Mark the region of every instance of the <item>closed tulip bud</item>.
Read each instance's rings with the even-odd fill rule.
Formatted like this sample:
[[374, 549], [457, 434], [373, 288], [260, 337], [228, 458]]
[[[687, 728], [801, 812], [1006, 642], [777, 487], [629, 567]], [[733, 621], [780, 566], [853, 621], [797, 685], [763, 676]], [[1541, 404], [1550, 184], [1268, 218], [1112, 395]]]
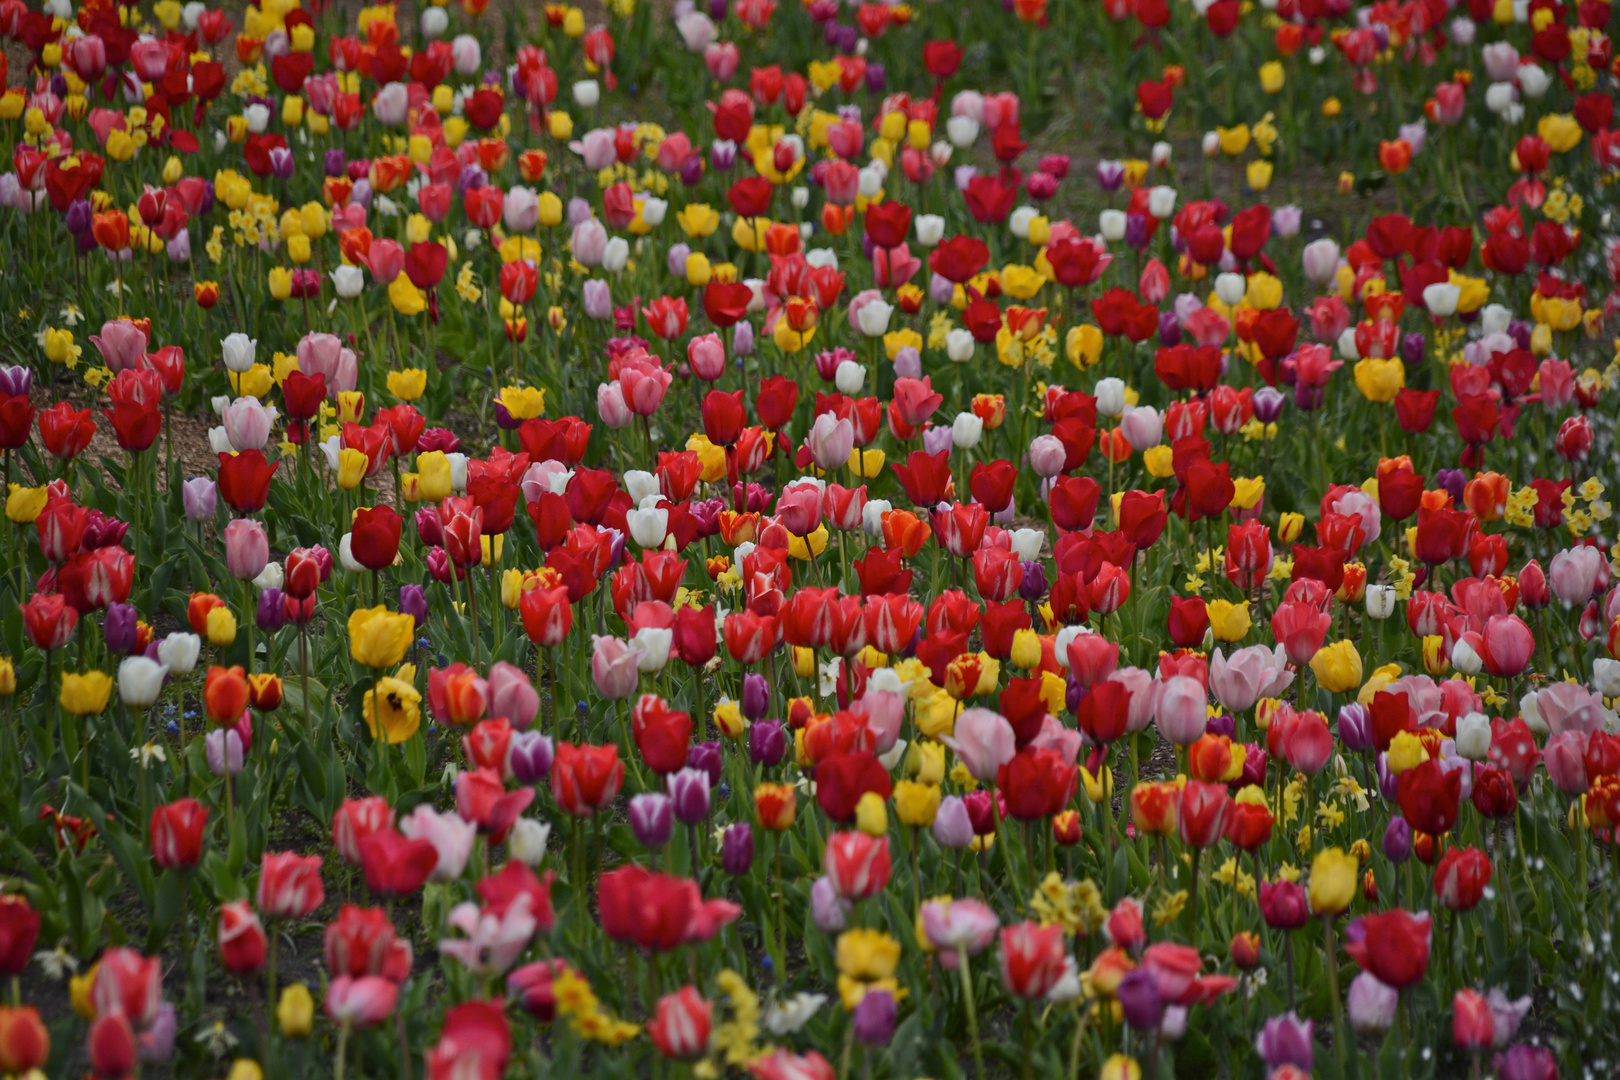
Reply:
[[651, 792], [632, 797], [629, 806], [629, 818], [632, 832], [638, 844], [650, 850], [662, 847], [670, 838], [673, 827], [673, 808], [670, 798], [663, 793]]
[[754, 840], [751, 826], [746, 823], [737, 823], [727, 828], [723, 834], [721, 848], [721, 868], [728, 874], [735, 877], [746, 875], [751, 868], [754, 856]]
[[873, 837], [882, 837], [888, 831], [888, 820], [885, 800], [877, 792], [869, 791], [861, 796], [857, 803], [855, 821], [859, 831]]
[[1338, 914], [1348, 907], [1355, 894], [1358, 865], [1356, 858], [1339, 848], [1333, 847], [1318, 853], [1313, 862], [1309, 880], [1309, 897], [1313, 912], [1326, 915]]

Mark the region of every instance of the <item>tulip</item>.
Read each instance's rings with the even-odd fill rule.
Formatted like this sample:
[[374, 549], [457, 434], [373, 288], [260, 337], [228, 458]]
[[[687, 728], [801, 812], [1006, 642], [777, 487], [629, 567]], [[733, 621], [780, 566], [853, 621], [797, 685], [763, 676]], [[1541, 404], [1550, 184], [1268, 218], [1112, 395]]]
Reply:
[[268, 939], [258, 917], [246, 900], [236, 900], [223, 905], [220, 912], [218, 932], [218, 947], [222, 965], [228, 972], [238, 975], [254, 974], [264, 966], [268, 951]]
[[156, 807], [152, 814], [150, 825], [151, 846], [153, 861], [163, 869], [188, 870], [196, 866], [200, 860], [209, 810], [194, 800], [187, 798]]
[[118, 682], [120, 697], [125, 705], [135, 709], [148, 708], [154, 704], [161, 693], [169, 668], [143, 656], [127, 656], [121, 663], [118, 670]]

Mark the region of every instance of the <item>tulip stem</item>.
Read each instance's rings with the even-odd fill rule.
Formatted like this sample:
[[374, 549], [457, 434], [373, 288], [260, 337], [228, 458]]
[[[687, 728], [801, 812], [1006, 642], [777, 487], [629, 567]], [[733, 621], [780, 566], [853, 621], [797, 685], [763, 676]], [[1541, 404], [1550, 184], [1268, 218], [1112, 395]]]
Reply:
[[1339, 983], [1336, 936], [1333, 925], [1333, 914], [1323, 915], [1324, 945], [1327, 965], [1334, 1034], [1334, 1051], [1339, 1074], [1344, 1075], [1344, 1055], [1341, 996]]
[[1190, 916], [1190, 943], [1195, 950], [1198, 948], [1198, 894], [1201, 863], [1203, 848], [1194, 845], [1191, 878], [1189, 893], [1188, 909]]
[[966, 946], [958, 946], [958, 966], [963, 989], [964, 1003], [968, 1021], [971, 1044], [978, 1080], [984, 1080], [985, 1074], [981, 1048], [979, 1041], [978, 1027], [974, 997], [974, 992]]
[[333, 1074], [335, 1080], [343, 1080], [346, 1050], [350, 1027], [350, 1022], [346, 1019], [340, 1024], [337, 1047], [335, 1052]]

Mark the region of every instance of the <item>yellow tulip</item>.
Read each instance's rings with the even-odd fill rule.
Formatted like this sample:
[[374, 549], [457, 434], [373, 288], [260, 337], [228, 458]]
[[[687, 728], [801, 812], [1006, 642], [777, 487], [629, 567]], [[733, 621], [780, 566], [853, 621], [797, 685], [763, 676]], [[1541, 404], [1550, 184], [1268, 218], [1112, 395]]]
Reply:
[[438, 503], [450, 494], [453, 489], [452, 469], [446, 453], [440, 451], [432, 451], [418, 454], [416, 461], [417, 472], [419, 476], [419, 489], [422, 499], [427, 502]]
[[339, 451], [339, 463], [337, 479], [338, 486], [344, 490], [354, 490], [365, 479], [369, 466], [369, 458], [365, 452], [354, 448], [344, 447]]
[[[373, 739], [384, 738], [390, 745], [407, 741], [419, 728], [421, 695], [412, 684], [396, 677], [386, 677], [378, 680], [374, 688], [366, 690], [363, 706], [363, 715]], [[402, 616], [408, 625], [415, 623], [411, 616]]]
[[926, 828], [932, 826], [941, 802], [941, 790], [938, 785], [922, 783], [912, 780], [901, 780], [894, 787], [894, 797], [897, 816], [901, 824], [915, 828]]
[[1273, 60], [1261, 65], [1258, 72], [1259, 79], [1263, 92], [1270, 94], [1275, 94], [1283, 88], [1285, 81], [1285, 72], [1283, 66], [1280, 62]]
[[719, 223], [719, 214], [706, 203], [694, 203], [688, 205], [676, 214], [676, 222], [688, 238], [705, 238], [715, 232]]
[[96, 670], [83, 673], [63, 673], [59, 702], [64, 711], [74, 715], [85, 716], [99, 715], [106, 709], [113, 683], [112, 678], [104, 672]]
[[407, 614], [390, 612], [383, 605], [372, 608], [358, 608], [350, 615], [347, 628], [350, 641], [350, 655], [357, 663], [374, 668], [390, 668], [401, 662], [414, 637], [415, 619]]
[[512, 419], [520, 421], [538, 417], [545, 411], [545, 389], [530, 387], [507, 386], [502, 391], [498, 399], [505, 408]]
[[390, 394], [402, 401], [408, 402], [419, 399], [425, 391], [427, 374], [424, 368], [407, 368], [396, 371], [390, 371], [387, 376], [387, 388]]
[[1090, 324], [1082, 324], [1069, 329], [1065, 339], [1065, 355], [1071, 364], [1082, 369], [1092, 366], [1100, 361], [1104, 340], [1103, 335], [1099, 328]]
[[1354, 644], [1348, 640], [1342, 640], [1320, 648], [1310, 662], [1310, 667], [1319, 685], [1335, 694], [1349, 693], [1359, 687], [1363, 673], [1362, 660]]
[[1379, 404], [1392, 402], [1404, 387], [1405, 366], [1400, 358], [1384, 359], [1368, 357], [1358, 361], [1353, 370], [1356, 386], [1368, 401]]
[[715, 725], [726, 738], [735, 739], [740, 738], [747, 730], [748, 726], [741, 713], [739, 703], [732, 699], [726, 698], [716, 705], [713, 714]]
[[557, 226], [563, 219], [563, 204], [555, 193], [547, 191], [540, 194], [538, 198], [539, 224], [548, 228]]
[[1313, 861], [1310, 873], [1308, 891], [1311, 908], [1314, 913], [1325, 915], [1336, 915], [1344, 911], [1355, 896], [1359, 866], [1355, 858], [1338, 847], [1331, 847], [1318, 853]]
[[277, 1020], [282, 1035], [287, 1038], [303, 1038], [308, 1036], [312, 1030], [314, 1007], [312, 995], [304, 983], [295, 983], [283, 988], [277, 1008]]
[[878, 837], [885, 835], [888, 827], [886, 804], [882, 796], [874, 791], [868, 791], [861, 796], [856, 806], [856, 825], [858, 830], [871, 836]]
[[268, 288], [271, 298], [280, 301], [290, 299], [292, 288], [292, 282], [290, 273], [285, 267], [277, 266], [270, 269], [268, 273]]
[[217, 648], [225, 648], [234, 642], [237, 632], [237, 621], [235, 615], [228, 607], [220, 606], [210, 610], [206, 620], [205, 632], [209, 643]]
[[1213, 635], [1217, 641], [1230, 643], [1240, 640], [1246, 636], [1251, 628], [1252, 622], [1247, 599], [1235, 604], [1230, 601], [1222, 599], [1213, 599], [1206, 604], [1206, 610]]
[[47, 486], [29, 487], [14, 483], [9, 486], [5, 509], [7, 519], [16, 524], [32, 524], [43, 510], [47, 500], [48, 490]]
[[389, 285], [388, 292], [390, 302], [398, 313], [405, 316], [416, 316], [426, 309], [426, 300], [422, 293], [410, 280], [408, 275], [402, 273]]

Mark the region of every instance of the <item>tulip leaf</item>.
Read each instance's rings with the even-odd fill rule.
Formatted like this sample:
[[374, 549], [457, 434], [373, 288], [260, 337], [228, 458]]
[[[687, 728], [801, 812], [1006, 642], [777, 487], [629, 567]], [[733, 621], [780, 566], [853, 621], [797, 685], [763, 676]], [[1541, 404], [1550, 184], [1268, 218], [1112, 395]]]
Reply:
[[69, 783], [68, 787], [72, 797], [71, 806], [82, 807], [97, 829], [108, 849], [129, 881], [136, 889], [147, 912], [152, 912], [155, 896], [155, 884], [149, 860], [137, 851], [136, 845], [119, 820], [108, 817], [100, 805], [93, 800], [76, 784]]
[[160, 947], [178, 915], [182, 897], [183, 882], [181, 873], [171, 869], [164, 872], [158, 880], [151, 915], [146, 951], [151, 952]]

